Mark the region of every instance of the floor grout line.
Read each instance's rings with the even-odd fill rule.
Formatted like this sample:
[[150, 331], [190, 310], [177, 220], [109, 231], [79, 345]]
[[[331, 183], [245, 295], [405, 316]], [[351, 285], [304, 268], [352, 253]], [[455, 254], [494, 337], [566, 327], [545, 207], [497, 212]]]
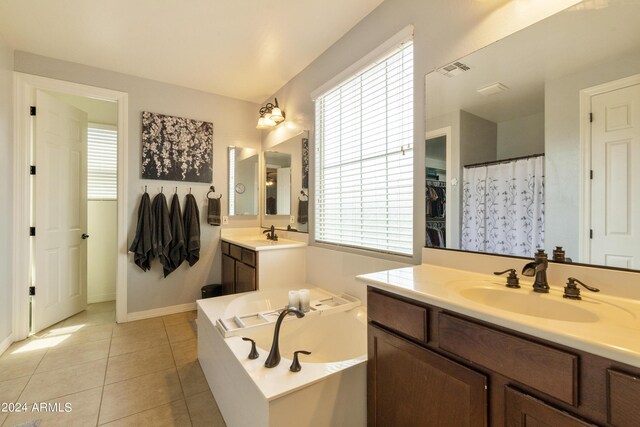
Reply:
[[111, 348], [113, 339], [113, 335], [115, 327], [111, 330], [111, 335], [109, 339], [109, 348], [107, 354], [107, 363], [105, 367], [105, 370], [101, 392], [100, 401], [98, 408], [98, 412], [96, 420], [96, 426], [99, 425], [102, 406], [104, 396], [104, 392], [106, 380], [107, 371], [109, 366], [109, 361], [111, 352]]

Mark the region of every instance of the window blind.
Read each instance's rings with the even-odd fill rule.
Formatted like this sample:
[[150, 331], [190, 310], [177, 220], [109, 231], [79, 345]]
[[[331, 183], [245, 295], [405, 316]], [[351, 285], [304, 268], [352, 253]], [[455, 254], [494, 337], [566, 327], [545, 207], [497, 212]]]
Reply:
[[354, 76], [316, 98], [315, 215], [315, 241], [401, 254], [412, 254], [413, 250], [413, 43], [408, 41]]
[[115, 127], [100, 125], [89, 124], [87, 138], [88, 143], [87, 154], [87, 196], [89, 200], [117, 200], [117, 131]]

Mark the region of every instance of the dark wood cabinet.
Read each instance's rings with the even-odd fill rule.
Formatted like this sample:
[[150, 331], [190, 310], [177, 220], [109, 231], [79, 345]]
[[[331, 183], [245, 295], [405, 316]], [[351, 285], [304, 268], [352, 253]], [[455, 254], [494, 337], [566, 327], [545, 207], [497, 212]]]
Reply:
[[371, 324], [368, 328], [369, 351], [368, 374], [369, 379], [368, 402], [368, 425], [373, 426], [470, 426], [483, 427], [487, 425], [486, 397], [486, 377], [474, 371], [404, 339], [387, 332]]
[[235, 293], [235, 264], [236, 262], [231, 256], [223, 254], [222, 257], [222, 276], [223, 294], [226, 295]]
[[460, 426], [465, 425], [578, 427], [596, 425], [623, 427], [640, 427], [640, 369], [619, 362], [482, 321], [437, 307], [370, 287], [368, 294], [369, 345], [368, 378], [368, 422], [370, 426]]
[[236, 261], [235, 266], [235, 293], [247, 292], [256, 290], [256, 270], [255, 268], [241, 262]]
[[251, 291], [258, 290], [257, 275], [257, 255], [254, 251], [222, 241], [222, 279], [223, 291], [224, 295]]
[[553, 407], [540, 400], [517, 391], [509, 387], [505, 387], [505, 425], [508, 427], [554, 427], [558, 426], [567, 427], [586, 427], [595, 425], [581, 420], [568, 413], [564, 412]]

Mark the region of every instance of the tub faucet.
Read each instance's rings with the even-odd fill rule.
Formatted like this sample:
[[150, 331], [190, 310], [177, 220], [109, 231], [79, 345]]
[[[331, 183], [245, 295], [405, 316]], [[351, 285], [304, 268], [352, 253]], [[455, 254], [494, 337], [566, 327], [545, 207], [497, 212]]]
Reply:
[[279, 363], [281, 359], [279, 348], [279, 336], [281, 324], [284, 319], [287, 315], [291, 313], [295, 314], [299, 318], [306, 316], [303, 312], [295, 308], [291, 307], [286, 307], [280, 314], [276, 322], [271, 350], [265, 362], [265, 367], [270, 368], [276, 367]]
[[523, 275], [531, 277], [535, 275], [535, 280], [533, 286], [534, 292], [544, 293], [548, 293], [550, 289], [548, 283], [546, 273], [548, 266], [548, 259], [547, 255], [544, 251], [544, 249], [538, 249], [533, 262], [527, 263], [522, 270]]
[[263, 234], [267, 234], [267, 240], [277, 241], [278, 240], [278, 236], [275, 233], [275, 228], [273, 224], [269, 229], [263, 231]]

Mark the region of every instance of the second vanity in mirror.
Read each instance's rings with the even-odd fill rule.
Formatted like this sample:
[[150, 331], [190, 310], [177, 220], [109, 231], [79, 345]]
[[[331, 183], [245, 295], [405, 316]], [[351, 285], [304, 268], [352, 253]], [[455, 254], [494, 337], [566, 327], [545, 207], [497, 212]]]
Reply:
[[425, 175], [426, 203], [425, 247], [533, 257], [539, 247], [551, 253], [555, 245], [563, 245], [568, 259], [581, 263], [640, 270], [640, 199], [634, 196], [640, 188], [640, 35], [636, 28], [640, 18], [640, 2], [602, 2], [585, 1], [426, 75], [426, 142]]

